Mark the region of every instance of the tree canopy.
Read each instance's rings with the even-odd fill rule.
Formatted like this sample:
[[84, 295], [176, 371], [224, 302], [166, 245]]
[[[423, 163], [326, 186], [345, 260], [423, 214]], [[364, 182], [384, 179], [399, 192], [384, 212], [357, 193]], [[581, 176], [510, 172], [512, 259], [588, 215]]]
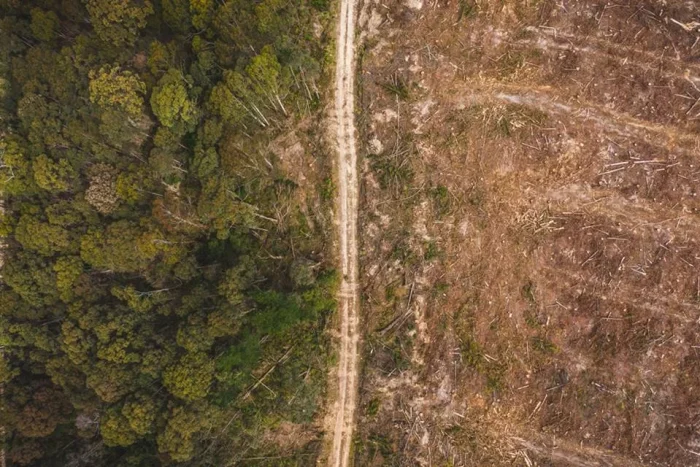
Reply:
[[0, 193], [4, 209], [0, 218], [3, 262], [0, 289], [0, 381], [4, 395], [4, 446], [11, 465], [67, 466], [225, 465], [239, 460], [241, 453], [279, 449], [261, 444], [260, 432], [283, 420], [309, 424], [322, 394], [326, 352], [323, 326], [335, 305], [336, 277], [327, 258], [325, 232], [305, 217], [308, 203], [322, 200], [317, 192], [301, 192], [269, 149], [272, 140], [316, 116], [319, 83], [325, 80], [325, 37], [314, 37], [315, 26], [328, 20], [325, 4], [247, 0], [69, 0], [57, 1], [0, 2]]

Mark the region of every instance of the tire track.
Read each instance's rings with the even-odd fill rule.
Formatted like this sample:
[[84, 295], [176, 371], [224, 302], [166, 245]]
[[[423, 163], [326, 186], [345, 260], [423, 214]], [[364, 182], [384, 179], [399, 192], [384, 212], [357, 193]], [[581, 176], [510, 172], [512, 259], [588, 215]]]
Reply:
[[343, 276], [338, 297], [340, 316], [340, 343], [337, 373], [337, 398], [335, 402], [333, 426], [326, 436], [332, 436], [328, 466], [345, 467], [350, 464], [357, 394], [359, 329], [358, 270], [357, 222], [358, 212], [358, 184], [354, 113], [354, 75], [355, 71], [354, 50], [356, 0], [341, 0], [336, 54], [335, 99], [335, 135], [337, 142], [338, 192], [337, 196], [340, 261]]

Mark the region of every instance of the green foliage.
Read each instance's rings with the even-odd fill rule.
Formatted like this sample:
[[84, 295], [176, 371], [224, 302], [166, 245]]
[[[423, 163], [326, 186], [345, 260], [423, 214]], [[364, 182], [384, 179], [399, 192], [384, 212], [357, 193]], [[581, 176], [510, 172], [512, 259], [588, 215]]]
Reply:
[[148, 65], [150, 70], [153, 75], [158, 75], [167, 71], [171, 66], [175, 58], [175, 52], [173, 49], [173, 43], [164, 44], [156, 40], [150, 44], [148, 60]]
[[174, 407], [168, 418], [168, 422], [164, 432], [158, 436], [158, 448], [160, 452], [165, 453], [175, 462], [183, 462], [192, 458], [194, 453], [195, 444], [195, 435], [207, 427], [207, 413], [201, 413], [191, 407]]
[[12, 195], [17, 195], [25, 193], [32, 193], [35, 188], [34, 178], [31, 164], [29, 159], [26, 155], [26, 151], [19, 139], [14, 138], [0, 139], [0, 191]]
[[279, 90], [279, 80], [282, 69], [275, 55], [272, 47], [268, 45], [261, 50], [261, 53], [254, 57], [246, 68], [246, 72], [252, 80], [256, 91], [260, 94], [264, 94], [269, 90], [276, 92]]
[[131, 428], [128, 418], [114, 409], [107, 412], [100, 423], [100, 430], [102, 438], [107, 446], [128, 446], [134, 443], [137, 439], [137, 433]]
[[122, 300], [133, 310], [140, 313], [144, 313], [152, 310], [157, 305], [167, 301], [168, 297], [167, 292], [162, 290], [152, 291], [138, 291], [132, 286], [120, 287], [122, 286], [114, 286], [111, 291], [112, 295]]
[[198, 29], [204, 28], [207, 24], [213, 11], [213, 0], [190, 0], [190, 11], [192, 15], [192, 24]]
[[86, 0], [86, 7], [89, 13], [92, 26], [100, 39], [116, 46], [132, 45], [136, 41], [138, 31], [145, 26], [147, 17], [154, 12], [151, 2], [147, 0], [140, 1], [126, 0]]
[[214, 363], [205, 353], [187, 353], [175, 364], [167, 368], [163, 376], [163, 382], [166, 388], [174, 395], [186, 401], [193, 401], [204, 398], [207, 394], [213, 379], [214, 367]]
[[121, 412], [128, 422], [130, 429], [139, 436], [143, 436], [152, 431], [156, 417], [157, 411], [157, 406], [153, 400], [146, 396], [138, 396], [124, 404]]
[[333, 199], [335, 195], [336, 191], [336, 187], [332, 177], [328, 177], [323, 180], [323, 184], [320, 191], [321, 199], [325, 201], [329, 201]]
[[[295, 213], [310, 211], [301, 197], [290, 196], [291, 186], [275, 158], [267, 156], [269, 143], [317, 104], [323, 46], [311, 32], [321, 18], [306, 2], [179, 0], [66, 0], [58, 3], [30, 1], [4, 3], [0, 29], [0, 120], [7, 123], [0, 134], [0, 189], [4, 203], [0, 231], [5, 241], [0, 289], [0, 377], [10, 417], [5, 440], [12, 465], [69, 465], [79, 458], [92, 465], [168, 465], [179, 462], [207, 465], [234, 464], [242, 452], [262, 449], [256, 435], [273, 421], [287, 420], [310, 426], [322, 400], [327, 357], [323, 318], [336, 307], [337, 275], [329, 273], [317, 240]], [[288, 351], [287, 357], [264, 380], [271, 393], [249, 391], [255, 379]]]
[[171, 68], [160, 80], [157, 87], [154, 89], [150, 100], [152, 111], [163, 125], [172, 129], [177, 133], [182, 133], [189, 132], [193, 130], [198, 118], [198, 112], [196, 107], [196, 103], [192, 101], [188, 95], [188, 89], [189, 85], [185, 77], [178, 71]]
[[245, 116], [247, 112], [251, 112], [235, 94], [233, 90], [236, 89], [238, 82], [243, 80], [240, 74], [228, 73], [225, 76], [225, 80], [216, 85], [212, 90], [209, 99], [209, 107], [226, 122], [232, 123], [236, 123], [242, 120]]
[[439, 185], [429, 191], [433, 200], [435, 212], [440, 216], [446, 215], [450, 211], [451, 207], [451, 200], [449, 191], [445, 185]]
[[316, 280], [316, 275], [315, 268], [317, 265], [311, 260], [304, 258], [298, 258], [292, 264], [290, 270], [290, 277], [296, 287], [303, 288], [313, 285]]
[[553, 343], [547, 337], [543, 336], [536, 336], [531, 339], [532, 346], [535, 350], [544, 354], [552, 355], [558, 352], [558, 347]]
[[90, 81], [89, 85], [90, 97], [91, 102], [95, 103], [99, 106], [106, 109], [116, 109], [124, 112], [127, 116], [134, 117], [140, 116], [143, 109], [144, 102], [143, 97], [146, 90], [146, 85], [140, 78], [129, 71], [124, 71], [118, 66], [103, 67], [96, 71], [91, 71], [89, 75]]
[[54, 305], [58, 299], [58, 292], [55, 286], [56, 282], [55, 275], [49, 263], [33, 254], [20, 252], [11, 258], [7, 258], [3, 268], [3, 281], [29, 304], [37, 307]]
[[374, 417], [378, 412], [381, 405], [381, 401], [377, 398], [373, 398], [368, 404], [366, 411], [366, 414], [371, 417]]
[[397, 192], [403, 190], [413, 178], [414, 174], [411, 164], [410, 156], [414, 153], [412, 146], [405, 144], [391, 152], [387, 152], [377, 155], [370, 155], [370, 162], [372, 170], [376, 172], [379, 179], [380, 184], [383, 189], [392, 189]]
[[144, 270], [158, 253], [158, 243], [153, 242], [158, 234], [154, 232], [145, 232], [136, 224], [129, 221], [123, 220], [108, 225], [105, 229], [92, 229], [81, 239], [80, 254], [82, 259], [93, 267], [121, 272], [132, 272]]
[[189, 11], [189, 0], [162, 0], [163, 18], [164, 22], [173, 30], [176, 32], [183, 33], [187, 31], [191, 25], [191, 19]]
[[41, 154], [33, 161], [33, 165], [34, 178], [38, 186], [48, 191], [55, 192], [62, 192], [70, 190], [75, 180], [76, 176], [75, 172], [66, 159], [61, 159], [57, 162], [55, 162], [45, 155]]
[[405, 82], [398, 74], [394, 74], [388, 82], [382, 84], [382, 87], [389, 93], [394, 95], [398, 98], [402, 100], [407, 100], [409, 97], [409, 88]]
[[56, 14], [52, 11], [47, 12], [37, 8], [33, 8], [31, 11], [31, 30], [33, 35], [40, 41], [50, 41], [55, 38], [59, 24], [59, 20]]
[[59, 226], [49, 224], [40, 220], [33, 216], [25, 214], [21, 216], [19, 221], [15, 229], [15, 239], [22, 244], [25, 248], [36, 251], [43, 255], [48, 256], [61, 252], [68, 253], [75, 251], [77, 246], [72, 240], [69, 231]]

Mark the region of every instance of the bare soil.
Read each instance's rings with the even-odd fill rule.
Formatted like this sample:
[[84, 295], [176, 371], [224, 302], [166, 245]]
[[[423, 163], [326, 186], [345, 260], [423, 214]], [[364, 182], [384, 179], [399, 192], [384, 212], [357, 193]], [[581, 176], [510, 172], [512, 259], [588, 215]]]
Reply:
[[339, 309], [339, 340], [338, 363], [331, 376], [336, 381], [335, 390], [331, 392], [331, 402], [326, 424], [328, 452], [321, 457], [329, 466], [342, 467], [350, 466], [356, 411], [359, 368], [359, 344], [360, 338], [359, 317], [358, 270], [358, 243], [357, 239], [358, 221], [359, 187], [357, 164], [355, 119], [355, 44], [356, 0], [341, 0], [336, 43], [335, 103], [331, 138], [336, 146], [337, 194], [337, 220], [340, 268], [342, 275], [338, 299]]
[[700, 31], [700, 2], [621, 1], [423, 1], [366, 3], [360, 15], [364, 47], [361, 56], [361, 152], [363, 168], [360, 271], [367, 336], [355, 465], [700, 466], [700, 216]]

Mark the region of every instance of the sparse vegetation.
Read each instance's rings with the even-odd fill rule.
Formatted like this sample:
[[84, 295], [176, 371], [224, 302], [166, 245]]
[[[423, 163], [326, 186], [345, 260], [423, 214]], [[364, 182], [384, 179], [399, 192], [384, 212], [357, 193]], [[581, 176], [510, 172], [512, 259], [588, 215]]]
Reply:
[[389, 81], [382, 84], [382, 87], [389, 93], [393, 95], [402, 100], [407, 100], [409, 97], [409, 89], [406, 83], [398, 73], [394, 73], [391, 77]]
[[413, 147], [409, 144], [405, 144], [401, 145], [397, 144], [393, 150], [377, 155], [370, 155], [369, 157], [372, 170], [376, 173], [382, 188], [386, 189], [390, 189], [396, 194], [403, 192], [412, 180], [414, 174], [411, 165], [411, 158], [413, 155]]
[[[369, 433], [380, 433], [397, 448], [384, 459], [379, 449], [358, 451], [359, 465], [409, 465], [419, 459], [433, 465], [496, 466], [571, 463], [689, 465], [696, 461], [693, 451], [692, 417], [686, 408], [696, 406], [699, 398], [687, 389], [700, 381], [698, 357], [687, 349], [700, 338], [695, 325], [700, 315], [694, 307], [700, 288], [694, 273], [700, 254], [698, 223], [687, 213], [700, 208], [692, 173], [697, 164], [697, 90], [692, 87], [696, 34], [671, 20], [690, 25], [696, 14], [689, 3], [619, 2], [612, 8], [585, 2], [569, 2], [563, 10], [554, 1], [461, 1], [442, 8], [394, 3], [367, 11], [384, 20], [375, 32], [364, 32], [376, 46], [365, 50], [362, 65], [363, 140], [382, 154], [369, 157], [363, 212], [363, 279], [368, 327], [381, 333], [394, 319], [403, 324], [385, 332], [406, 345], [403, 354], [408, 363], [399, 371], [385, 352], [372, 347], [365, 353], [365, 403], [382, 393], [382, 408], [375, 416], [361, 416], [358, 435], [366, 447]], [[398, 142], [411, 141], [410, 175], [395, 176], [402, 159], [390, 159]], [[397, 75], [410, 84], [408, 97], [384, 87]]]
[[557, 353], [558, 349], [555, 344], [550, 341], [547, 337], [543, 336], [536, 336], [531, 339], [532, 345], [535, 350], [544, 354], [552, 354]]

